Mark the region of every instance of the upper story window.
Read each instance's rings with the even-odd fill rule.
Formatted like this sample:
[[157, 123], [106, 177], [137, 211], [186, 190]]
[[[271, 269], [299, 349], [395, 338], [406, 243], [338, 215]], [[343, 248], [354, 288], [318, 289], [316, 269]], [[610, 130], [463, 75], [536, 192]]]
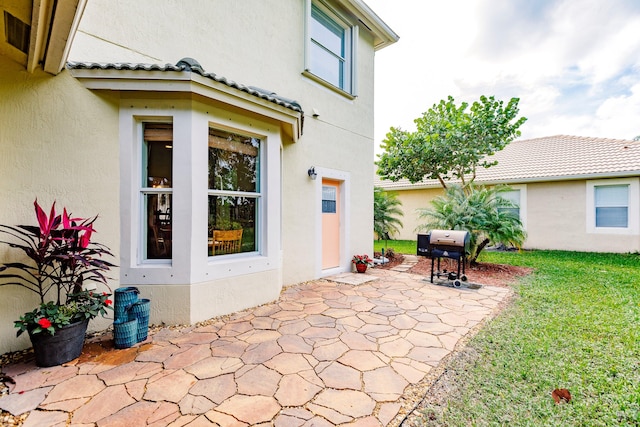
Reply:
[[599, 185], [594, 187], [595, 215], [595, 227], [607, 227], [628, 228], [629, 195], [629, 185]]
[[209, 256], [247, 252], [253, 252], [259, 250], [257, 242], [261, 196], [261, 167], [260, 162], [261, 140], [256, 138], [238, 135], [210, 127], [208, 141], [208, 228]]
[[172, 259], [172, 222], [171, 215], [172, 211], [173, 153], [173, 125], [169, 123], [153, 123], [147, 122], [143, 124], [142, 165], [142, 174], [140, 186], [140, 196], [141, 210], [144, 214], [144, 225], [141, 229], [142, 233], [142, 260], [167, 259]]
[[318, 2], [311, 2], [307, 36], [306, 71], [312, 76], [329, 85], [354, 96], [354, 69], [355, 63], [354, 56], [354, 49], [357, 31], [357, 27], [352, 26], [323, 4]]

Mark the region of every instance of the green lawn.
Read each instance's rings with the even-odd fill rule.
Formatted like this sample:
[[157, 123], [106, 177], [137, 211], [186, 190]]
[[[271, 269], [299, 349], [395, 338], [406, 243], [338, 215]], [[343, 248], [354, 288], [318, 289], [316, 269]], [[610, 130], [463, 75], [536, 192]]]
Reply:
[[381, 251], [381, 248], [385, 248], [385, 253], [387, 249], [392, 248], [396, 253], [409, 254], [416, 254], [417, 248], [417, 240], [389, 240], [385, 242], [384, 240], [374, 240], [374, 251], [379, 252]]
[[[422, 425], [439, 426], [640, 426], [640, 255], [631, 254], [623, 255], [544, 251], [517, 253], [484, 252], [479, 261], [535, 267], [536, 272], [515, 285], [516, 299], [499, 316], [483, 328], [469, 343], [467, 348], [474, 356], [457, 373], [457, 379], [445, 405], [426, 407]], [[556, 405], [549, 394], [556, 388], [568, 388], [572, 395], [571, 403]]]

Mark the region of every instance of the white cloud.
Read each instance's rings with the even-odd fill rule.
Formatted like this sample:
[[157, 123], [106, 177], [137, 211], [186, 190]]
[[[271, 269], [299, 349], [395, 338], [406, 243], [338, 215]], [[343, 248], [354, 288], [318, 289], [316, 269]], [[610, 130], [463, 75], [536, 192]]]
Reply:
[[365, 0], [400, 36], [400, 42], [376, 53], [376, 142], [380, 142], [390, 127], [395, 125], [411, 130], [413, 120], [441, 99], [451, 95], [458, 101], [475, 101], [481, 95], [492, 95], [507, 100], [513, 96], [520, 97], [521, 114], [530, 119], [522, 128], [523, 138], [559, 134], [621, 138], [631, 138], [640, 133], [635, 124], [640, 116], [640, 2], [636, 0], [536, 0], [458, 0], [443, 2], [416, 0]]
[[611, 137], [630, 139], [640, 135], [640, 83], [636, 83], [631, 89], [631, 94], [610, 98], [603, 102], [597, 110], [596, 113], [597, 132], [602, 136], [607, 135]]

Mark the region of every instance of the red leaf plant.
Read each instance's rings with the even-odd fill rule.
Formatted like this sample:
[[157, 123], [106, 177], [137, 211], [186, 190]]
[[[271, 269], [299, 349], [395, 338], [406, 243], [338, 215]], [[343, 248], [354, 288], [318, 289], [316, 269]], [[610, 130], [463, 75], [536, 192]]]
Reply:
[[[113, 256], [109, 249], [103, 245], [90, 240], [95, 231], [93, 225], [98, 216], [86, 219], [72, 217], [64, 207], [62, 214], [57, 214], [54, 201], [48, 216], [36, 200], [34, 204], [38, 226], [22, 225], [14, 226], [0, 225], [0, 234], [5, 236], [0, 242], [20, 251], [26, 256], [25, 262], [12, 262], [0, 264], [0, 285], [15, 285], [23, 287], [38, 294], [40, 301], [40, 307], [27, 313], [15, 322], [19, 335], [27, 330], [35, 334], [45, 330], [52, 334], [62, 326], [84, 319], [92, 319], [99, 314], [104, 316], [109, 305], [107, 292], [91, 294], [82, 287], [88, 282], [95, 282], [108, 288], [106, 272], [116, 266], [103, 258]], [[45, 302], [45, 298], [52, 293], [54, 301]]]

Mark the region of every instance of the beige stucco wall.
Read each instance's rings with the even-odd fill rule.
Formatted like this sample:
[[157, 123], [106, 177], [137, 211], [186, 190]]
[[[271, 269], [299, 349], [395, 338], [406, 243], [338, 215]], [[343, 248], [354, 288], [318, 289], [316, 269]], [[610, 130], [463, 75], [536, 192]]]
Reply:
[[[87, 90], [65, 72], [55, 77], [41, 72], [29, 74], [15, 63], [0, 55], [0, 201], [0, 223], [9, 225], [24, 224], [36, 224], [33, 203], [36, 198], [47, 212], [54, 200], [59, 210], [66, 206], [72, 214], [83, 217], [99, 214], [94, 239], [109, 246], [118, 257], [119, 245], [119, 214], [118, 191], [119, 182], [117, 109], [109, 97], [99, 97]], [[17, 341], [13, 323], [20, 315], [36, 306], [36, 295], [16, 286], [1, 286], [0, 291], [0, 353], [29, 346], [26, 334]], [[109, 322], [96, 320], [89, 327], [102, 330]], [[0, 249], [0, 259], [7, 259], [8, 253], [5, 244]], [[112, 287], [117, 287], [118, 272], [114, 271]]]
[[[605, 232], [597, 233], [589, 232], [587, 228], [587, 219], [586, 180], [560, 182], [527, 184], [527, 197], [528, 201], [527, 224], [528, 237], [524, 248], [533, 249], [551, 249], [593, 252], [617, 252], [622, 253], [640, 251], [640, 237], [636, 234], [609, 234]], [[639, 194], [630, 196], [637, 199]]]
[[[307, 176], [307, 169], [312, 166], [350, 172], [350, 190], [348, 201], [353, 207], [347, 220], [350, 229], [345, 234], [347, 252], [341, 255], [345, 268], [350, 268], [349, 260], [354, 253], [372, 253], [372, 211], [367, 207], [372, 205], [373, 109], [374, 54], [371, 35], [363, 28], [359, 32], [357, 59], [357, 98], [350, 99], [331, 90], [302, 75], [304, 64], [304, 1], [254, 0], [235, 2], [216, 0], [191, 2], [189, 8], [179, 7], [171, 0], [154, 1], [151, 8], [148, 2], [93, 0], [87, 6], [69, 58], [74, 61], [175, 63], [183, 57], [191, 57], [199, 61], [205, 70], [238, 82], [268, 89], [299, 102], [305, 111], [304, 134], [296, 144], [285, 144], [282, 155], [283, 215], [282, 221], [283, 279], [286, 285], [317, 277], [318, 247], [315, 223], [319, 207], [315, 202], [314, 184]], [[314, 109], [320, 114], [316, 117], [311, 116]]]
[[[545, 249], [593, 252], [610, 252], [623, 253], [640, 251], [640, 235], [632, 231], [625, 234], [619, 231], [614, 234], [601, 231], [597, 232], [590, 231], [587, 225], [587, 181], [582, 180], [516, 184], [526, 196], [526, 210], [520, 215], [525, 217], [527, 236], [523, 249]], [[416, 236], [415, 228], [424, 221], [417, 219], [416, 209], [430, 206], [430, 201], [443, 191], [439, 189], [423, 189], [421, 190], [401, 190], [396, 192], [401, 203], [404, 215], [402, 219], [404, 226], [397, 238], [415, 240]], [[630, 194], [630, 198], [640, 199], [640, 194]], [[630, 222], [639, 220], [630, 218]]]
[[[187, 7], [173, 0], [138, 1], [92, 0], [87, 5], [69, 56], [70, 61], [174, 63], [184, 57], [191, 57], [199, 61], [205, 70], [244, 84], [265, 88], [298, 101], [306, 112], [303, 135], [297, 143], [284, 143], [281, 149], [282, 194], [280, 200], [269, 200], [282, 206], [281, 258], [278, 267], [260, 274], [187, 284], [140, 286], [143, 296], [152, 298], [152, 322], [194, 321], [275, 299], [282, 286], [319, 277], [319, 247], [317, 222], [320, 214], [317, 182], [309, 179], [307, 169], [313, 165], [320, 171], [344, 177], [349, 209], [343, 225], [344, 237], [341, 269], [349, 269], [353, 253], [372, 253], [373, 119], [373, 74], [374, 54], [371, 37], [363, 27], [358, 42], [357, 97], [351, 100], [303, 76], [304, 60], [304, 2], [295, 0], [193, 1]], [[0, 192], [3, 202], [0, 212], [0, 222], [10, 224], [32, 222], [32, 202], [36, 196], [44, 206], [56, 199], [59, 207], [67, 206], [77, 215], [99, 214], [97, 239], [111, 247], [119, 259], [121, 224], [118, 110], [121, 97], [116, 93], [89, 91], [65, 71], [55, 77], [39, 72], [28, 74], [17, 64], [0, 55]], [[36, 304], [22, 289], [5, 287], [0, 290], [0, 353], [29, 346], [27, 337], [14, 338], [13, 320]], [[109, 325], [109, 320], [91, 322], [91, 329], [101, 329]], [[117, 271], [110, 287], [119, 287]], [[277, 284], [265, 290], [264, 281]], [[172, 310], [161, 301], [175, 303]]]
[[395, 191], [395, 193], [402, 204], [400, 207], [404, 215], [398, 219], [402, 220], [403, 226], [399, 234], [394, 234], [391, 238], [402, 240], [416, 240], [417, 233], [424, 233], [427, 231], [418, 231], [417, 228], [421, 225], [425, 223], [425, 219], [420, 219], [417, 210], [420, 209], [429, 208], [432, 200], [436, 197], [442, 194], [442, 190], [438, 188], [432, 189], [410, 190]]

